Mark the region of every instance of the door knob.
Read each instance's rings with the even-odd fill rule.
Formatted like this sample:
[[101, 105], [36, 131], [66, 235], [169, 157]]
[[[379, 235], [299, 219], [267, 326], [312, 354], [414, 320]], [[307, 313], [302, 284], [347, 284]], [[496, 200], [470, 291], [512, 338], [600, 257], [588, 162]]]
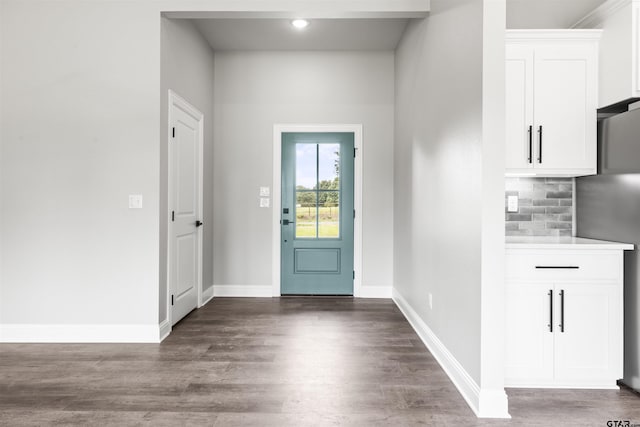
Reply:
[[291, 221], [287, 219], [283, 219], [282, 221], [282, 225], [285, 225], [294, 224], [294, 221]]
[[198, 220], [197, 220], [195, 224], [197, 228], [198, 227], [199, 227], [203, 225], [203, 222], [202, 222]]

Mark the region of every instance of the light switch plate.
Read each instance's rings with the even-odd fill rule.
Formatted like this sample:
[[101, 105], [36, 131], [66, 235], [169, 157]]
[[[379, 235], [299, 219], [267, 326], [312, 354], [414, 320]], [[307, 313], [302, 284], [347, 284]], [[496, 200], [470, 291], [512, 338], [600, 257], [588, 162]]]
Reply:
[[514, 212], [518, 212], [518, 196], [512, 195], [510, 195], [509, 197], [508, 195], [507, 211], [512, 213]]
[[260, 197], [270, 197], [270, 187], [260, 187]]
[[132, 209], [140, 209], [142, 208], [143, 196], [141, 195], [129, 195], [129, 208]]
[[263, 197], [261, 198], [260, 199], [260, 207], [262, 208], [266, 208], [270, 207], [270, 199], [268, 198]]

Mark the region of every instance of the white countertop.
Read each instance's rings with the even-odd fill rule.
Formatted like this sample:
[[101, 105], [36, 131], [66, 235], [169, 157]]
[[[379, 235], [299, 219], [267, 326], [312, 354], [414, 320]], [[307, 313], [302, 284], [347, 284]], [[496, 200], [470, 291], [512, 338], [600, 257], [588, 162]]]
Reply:
[[598, 240], [576, 237], [542, 237], [520, 236], [509, 236], [505, 238], [506, 249], [599, 249], [622, 250], [634, 250], [634, 244]]

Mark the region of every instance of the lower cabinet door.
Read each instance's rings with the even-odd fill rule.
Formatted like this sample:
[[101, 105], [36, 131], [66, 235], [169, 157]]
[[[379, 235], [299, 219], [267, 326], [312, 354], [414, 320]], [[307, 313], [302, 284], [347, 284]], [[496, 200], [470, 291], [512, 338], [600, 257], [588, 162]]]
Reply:
[[506, 306], [506, 349], [505, 360], [506, 364], [505, 379], [506, 386], [532, 386], [548, 384], [553, 380], [553, 334], [550, 330], [550, 325], [552, 305], [552, 296], [548, 293], [554, 288], [539, 284], [519, 284], [511, 283], [507, 285]]
[[617, 285], [580, 283], [556, 285], [556, 289], [559, 296], [556, 303], [555, 350], [555, 380], [558, 385], [565, 385], [591, 387], [615, 387], [616, 380], [622, 376], [622, 315], [619, 289]]

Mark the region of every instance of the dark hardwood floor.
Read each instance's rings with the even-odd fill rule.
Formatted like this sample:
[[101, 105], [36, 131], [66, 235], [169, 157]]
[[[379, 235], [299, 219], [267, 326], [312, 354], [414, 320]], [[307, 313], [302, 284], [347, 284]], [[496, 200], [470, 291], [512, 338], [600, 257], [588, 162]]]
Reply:
[[640, 398], [629, 391], [557, 390], [508, 390], [512, 420], [478, 420], [437, 363], [418, 338], [392, 301], [335, 298], [227, 299], [214, 300], [182, 321], [162, 344], [54, 344], [0, 344], [0, 425], [14, 426], [25, 425], [143, 425], [166, 426], [193, 425], [226, 426], [471, 426], [475, 425], [606, 426], [608, 420], [626, 420], [640, 425]]

